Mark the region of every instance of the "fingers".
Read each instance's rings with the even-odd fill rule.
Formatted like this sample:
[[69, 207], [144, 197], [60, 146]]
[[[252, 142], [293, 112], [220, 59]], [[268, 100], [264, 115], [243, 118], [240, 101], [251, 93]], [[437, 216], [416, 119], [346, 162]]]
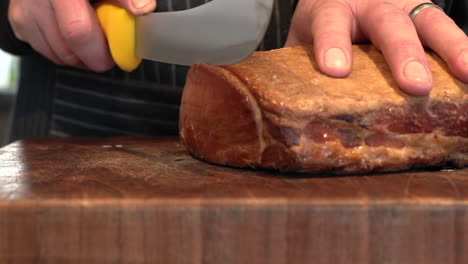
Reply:
[[[48, 45], [51, 51], [57, 58], [56, 63], [62, 65], [77, 66], [80, 64], [80, 60], [78, 58], [68, 47], [60, 33], [53, 10], [50, 7], [45, 9], [44, 17], [41, 19], [36, 18], [36, 22], [38, 34], [41, 35], [36, 37], [44, 39], [38, 43], [43, 42]], [[47, 2], [43, 2], [42, 4], [47, 4]], [[39, 41], [32, 41], [37, 43]]]
[[308, 1], [299, 1], [299, 2], [294, 13], [286, 42], [284, 47], [289, 47], [301, 45], [308, 45], [312, 44], [312, 38], [310, 30], [311, 10], [313, 9], [313, 5]]
[[46, 0], [42, 1], [26, 0], [10, 0], [8, 15], [9, 21], [16, 36], [20, 39], [28, 43], [37, 51], [57, 64], [72, 66], [84, 69], [90, 69], [94, 71], [104, 71], [110, 69], [114, 63], [109, 53], [106, 41], [95, 16], [94, 11], [87, 0], [64, 1], [58, 0]]
[[468, 39], [465, 33], [446, 15], [442, 11], [432, 7], [429, 7], [420, 12], [413, 21], [422, 42], [433, 50], [446, 61], [451, 71], [456, 77], [465, 82], [468, 82]]
[[333, 77], [345, 77], [350, 73], [352, 62], [351, 33], [353, 21], [353, 15], [351, 9], [343, 2], [324, 1], [322, 5], [317, 5], [313, 10], [311, 16], [313, 17], [311, 25], [311, 29], [314, 46], [315, 55], [318, 65], [322, 72]]
[[44, 35], [34, 19], [34, 17], [24, 12], [24, 10], [19, 2], [12, 1], [9, 7], [8, 18], [14, 33], [19, 40], [30, 43], [31, 46], [36, 50], [53, 61], [58, 64], [64, 64], [53, 51], [49, 44], [46, 40]]
[[300, 1], [296, 9], [293, 19], [289, 35], [285, 46], [306, 45], [314, 44], [314, 49], [316, 60], [320, 70], [327, 75], [334, 77], [345, 77], [351, 72], [352, 58], [351, 49], [352, 39], [357, 39], [357, 32], [351, 8], [346, 3], [346, 1]]
[[9, 4], [8, 11], [8, 20], [10, 24], [14, 34], [15, 34], [16, 38], [24, 42], [27, 41], [24, 33], [23, 32], [27, 31], [28, 26], [32, 24], [31, 23], [32, 17], [25, 13], [23, 7], [20, 2], [11, 0]]
[[[58, 64], [88, 69], [99, 72], [106, 71], [113, 67], [114, 62], [110, 54], [109, 48], [94, 9], [88, 0], [75, 0], [71, 1], [57, 0], [10, 0], [9, 11], [9, 20], [15, 34], [19, 39], [27, 42], [37, 51], [51, 60]], [[156, 6], [156, 0], [111, 0], [122, 6], [135, 15], [143, 14], [154, 10]]]
[[380, 49], [389, 65], [395, 80], [399, 87], [404, 91], [410, 94], [417, 95], [424, 95], [430, 92], [432, 85], [432, 75], [426, 58], [424, 49], [419, 39], [415, 28], [409, 16], [399, 7], [386, 1], [376, 1], [369, 5], [359, 14], [361, 27], [365, 33], [375, 46]]
[[42, 54], [44, 56], [48, 58], [55, 63], [59, 65], [64, 65], [66, 64], [56, 53], [50, 45], [45, 36], [43, 32], [36, 24], [32, 24], [32, 27], [30, 27], [31, 33], [25, 32], [25, 35], [29, 36], [31, 38], [35, 40], [31, 42], [31, 47], [35, 50]]
[[120, 6], [124, 8], [131, 13], [136, 16], [145, 14], [153, 11], [156, 7], [156, 0], [111, 0]]
[[[65, 1], [61, 0], [51, 0], [52, 7], [55, 11], [56, 22], [60, 33], [66, 46], [91, 70], [99, 72], [109, 70], [114, 64], [110, 54], [104, 34], [103, 34], [93, 8], [89, 4], [88, 0]], [[57, 44], [57, 50], [59, 49]]]

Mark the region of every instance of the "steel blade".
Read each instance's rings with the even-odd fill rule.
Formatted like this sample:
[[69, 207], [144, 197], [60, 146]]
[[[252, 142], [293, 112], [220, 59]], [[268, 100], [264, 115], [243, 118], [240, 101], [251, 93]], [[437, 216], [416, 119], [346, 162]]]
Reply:
[[183, 11], [156, 13], [138, 17], [136, 21], [136, 35], [137, 55], [143, 58], [163, 62], [182, 65], [191, 65], [204, 62], [215, 65], [226, 65], [236, 63], [246, 58], [254, 51], [261, 41], [268, 26], [273, 7], [274, 0], [215, 0], [201, 6]]

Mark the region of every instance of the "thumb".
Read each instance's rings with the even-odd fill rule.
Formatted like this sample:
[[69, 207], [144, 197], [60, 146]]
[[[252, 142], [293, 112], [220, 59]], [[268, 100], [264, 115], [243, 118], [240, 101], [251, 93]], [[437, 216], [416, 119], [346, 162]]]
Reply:
[[156, 0], [111, 0], [111, 2], [113, 2], [118, 5], [126, 9], [127, 11], [136, 16], [145, 14], [154, 11], [156, 7]]

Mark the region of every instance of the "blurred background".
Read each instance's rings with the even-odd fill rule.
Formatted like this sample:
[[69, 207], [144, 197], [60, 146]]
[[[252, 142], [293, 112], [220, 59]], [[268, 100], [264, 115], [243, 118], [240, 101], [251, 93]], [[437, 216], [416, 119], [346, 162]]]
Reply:
[[10, 55], [0, 50], [0, 146], [4, 145], [6, 134], [8, 130], [9, 121], [12, 105], [14, 100], [14, 96], [16, 92], [16, 86], [18, 78], [18, 58]]

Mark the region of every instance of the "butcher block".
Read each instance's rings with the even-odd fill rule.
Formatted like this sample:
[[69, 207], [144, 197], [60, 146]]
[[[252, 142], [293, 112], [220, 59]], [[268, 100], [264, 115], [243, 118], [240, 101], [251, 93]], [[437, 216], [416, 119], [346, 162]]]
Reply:
[[0, 149], [0, 263], [14, 264], [19, 263], [207, 263], [263, 263], [267, 264], [322, 263], [454, 263], [461, 264], [468, 263], [468, 169], [443, 168], [395, 173], [346, 176], [287, 174], [273, 171], [245, 170], [213, 165], [198, 160], [189, 155], [177, 138], [141, 138], [127, 137], [105, 138], [72, 138], [36, 138], [15, 142]]

